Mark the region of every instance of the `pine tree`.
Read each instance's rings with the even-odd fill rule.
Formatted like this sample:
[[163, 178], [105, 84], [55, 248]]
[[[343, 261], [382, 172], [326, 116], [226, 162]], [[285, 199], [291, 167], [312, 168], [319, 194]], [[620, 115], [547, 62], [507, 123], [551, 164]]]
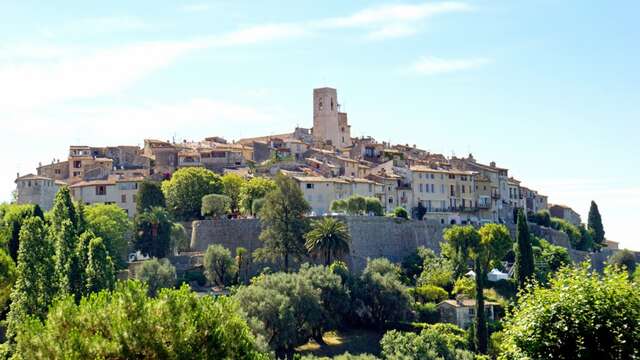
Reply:
[[588, 218], [588, 228], [592, 230], [594, 235], [593, 240], [595, 244], [601, 247], [605, 241], [605, 232], [603, 227], [602, 220], [597, 204], [592, 200], [590, 207]]
[[86, 273], [86, 280], [85, 282], [87, 293], [96, 292], [105, 289], [113, 289], [115, 282], [115, 268], [112, 260], [101, 238], [94, 238], [89, 243]]
[[18, 325], [23, 322], [28, 315], [33, 315], [43, 319], [46, 315], [48, 308], [51, 304], [55, 295], [55, 289], [52, 285], [55, 281], [55, 275], [53, 259], [54, 255], [53, 246], [50, 239], [48, 239], [44, 221], [38, 217], [31, 217], [25, 221], [20, 232], [20, 247], [18, 254], [17, 278], [11, 296], [11, 304], [8, 316], [7, 333], [10, 340], [15, 336]]
[[55, 256], [54, 260], [55, 268], [55, 272], [57, 280], [55, 285], [59, 295], [63, 296], [73, 292], [73, 264], [76, 253], [77, 240], [76, 229], [70, 220], [63, 220], [57, 233], [52, 230], [51, 237], [54, 242], [54, 248]]
[[51, 212], [51, 224], [55, 232], [59, 231], [64, 220], [70, 220], [74, 227], [77, 228], [78, 220], [76, 210], [71, 197], [69, 189], [66, 186], [59, 189], [55, 197], [53, 206]]
[[36, 216], [42, 219], [43, 220], [45, 219], [44, 214], [41, 208], [38, 204], [35, 204], [33, 210], [33, 216]]
[[86, 272], [88, 260], [89, 246], [90, 242], [96, 237], [92, 231], [85, 231], [79, 238], [76, 245], [72, 266], [70, 278], [71, 280], [71, 291], [75, 296], [77, 303], [81, 297], [87, 294], [86, 287]]
[[528, 226], [526, 218], [523, 212], [520, 210], [517, 217], [516, 241], [517, 241], [515, 269], [519, 289], [522, 289], [533, 276], [535, 271], [534, 264], [533, 251]]

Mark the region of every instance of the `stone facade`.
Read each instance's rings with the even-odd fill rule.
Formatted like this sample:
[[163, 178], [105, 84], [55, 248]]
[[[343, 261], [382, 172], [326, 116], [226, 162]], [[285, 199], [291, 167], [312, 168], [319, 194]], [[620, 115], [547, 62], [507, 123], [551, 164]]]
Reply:
[[340, 111], [340, 107], [338, 103], [336, 89], [330, 88], [319, 88], [313, 90], [313, 138], [315, 142], [323, 144], [329, 144], [337, 148], [343, 148], [351, 146], [350, 124], [348, 126], [347, 114]]

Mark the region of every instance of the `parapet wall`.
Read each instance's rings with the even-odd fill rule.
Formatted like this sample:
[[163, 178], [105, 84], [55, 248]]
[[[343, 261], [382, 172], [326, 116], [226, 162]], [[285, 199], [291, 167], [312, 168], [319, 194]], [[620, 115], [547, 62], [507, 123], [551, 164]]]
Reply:
[[[434, 221], [417, 221], [383, 217], [351, 216], [339, 216], [347, 225], [352, 238], [350, 249], [350, 254], [343, 259], [353, 271], [359, 272], [363, 270], [368, 258], [384, 257], [394, 262], [400, 262], [407, 256], [411, 254], [420, 246], [429, 248], [439, 253], [442, 240], [442, 233], [446, 226]], [[192, 222], [191, 241], [191, 251], [205, 251], [210, 244], [221, 244], [234, 253], [237, 247], [243, 247], [252, 252], [259, 248], [262, 244], [259, 238], [261, 227], [259, 219], [221, 219], [196, 221]], [[601, 270], [605, 261], [614, 251], [605, 249], [598, 253], [589, 253], [571, 249], [568, 237], [563, 232], [530, 224], [531, 232], [537, 236], [544, 238], [551, 243], [569, 249], [572, 260], [577, 263], [590, 259], [593, 269]], [[515, 226], [510, 226], [510, 230], [515, 237]]]
[[[353, 271], [361, 271], [365, 267], [367, 258], [385, 257], [394, 262], [399, 262], [414, 251], [418, 246], [425, 246], [438, 252], [444, 226], [434, 222], [402, 220], [385, 217], [349, 217], [339, 217], [347, 224], [352, 238], [350, 254], [344, 259]], [[258, 219], [221, 219], [217, 220], [205, 220], [193, 222], [191, 238], [191, 251], [205, 251], [210, 244], [220, 244], [234, 252], [237, 247], [241, 246], [252, 252], [261, 246], [259, 236], [262, 228]]]

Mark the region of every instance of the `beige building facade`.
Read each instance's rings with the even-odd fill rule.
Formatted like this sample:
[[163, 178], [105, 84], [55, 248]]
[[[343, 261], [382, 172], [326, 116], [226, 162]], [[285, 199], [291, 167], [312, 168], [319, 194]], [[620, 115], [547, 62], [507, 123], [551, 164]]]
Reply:
[[326, 88], [318, 88], [313, 90], [313, 128], [312, 132], [314, 141], [319, 144], [327, 144], [339, 149], [345, 148], [351, 146], [351, 136], [350, 127], [346, 113], [340, 112], [340, 107], [337, 96], [337, 90], [332, 88], [324, 87]]

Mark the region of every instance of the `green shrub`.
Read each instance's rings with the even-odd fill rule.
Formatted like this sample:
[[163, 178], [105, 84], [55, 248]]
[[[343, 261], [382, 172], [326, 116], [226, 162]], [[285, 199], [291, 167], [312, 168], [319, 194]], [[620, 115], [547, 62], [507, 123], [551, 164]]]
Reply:
[[442, 301], [448, 298], [448, 293], [442, 288], [437, 286], [431, 285], [423, 285], [416, 288], [414, 293], [416, 300], [425, 303], [430, 302], [437, 303]]
[[213, 218], [219, 218], [227, 214], [230, 210], [231, 200], [228, 196], [215, 194], [209, 194], [202, 197], [202, 205], [201, 212], [202, 216], [209, 216]]
[[414, 303], [414, 310], [416, 314], [416, 320], [421, 323], [433, 324], [439, 322], [440, 318], [436, 303]]

